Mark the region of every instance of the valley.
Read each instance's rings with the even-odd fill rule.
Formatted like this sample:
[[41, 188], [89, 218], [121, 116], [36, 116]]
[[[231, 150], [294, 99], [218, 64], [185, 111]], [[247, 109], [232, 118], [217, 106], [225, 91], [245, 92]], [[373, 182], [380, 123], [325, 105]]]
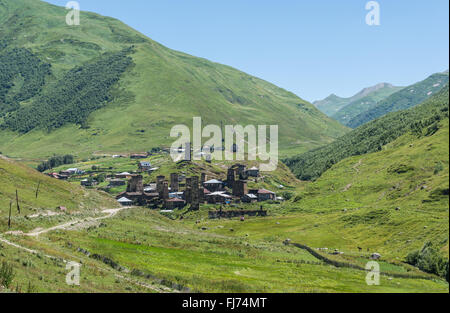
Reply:
[[[38, 0], [0, 0], [0, 293], [449, 293], [449, 96], [448, 71], [435, 74], [406, 88], [383, 83], [364, 89], [348, 99], [333, 95], [312, 104], [291, 92], [229, 66], [169, 49], [116, 19], [84, 11], [80, 27], [68, 27], [64, 22], [66, 9]], [[228, 125], [278, 125], [278, 137], [258, 136], [258, 143], [278, 145], [276, 170], [264, 171], [267, 159], [249, 157], [250, 134], [243, 136], [244, 148], [234, 138], [198, 149], [190, 136], [200, 133], [205, 145], [208, 124], [221, 132]], [[189, 135], [172, 148], [171, 129], [176, 125], [186, 126]], [[379, 266], [379, 284], [370, 284], [373, 263]], [[71, 269], [80, 268], [79, 283], [71, 283]], [[234, 157], [229, 160], [209, 157], [216, 151]], [[192, 126], [195, 117], [203, 119], [199, 130]], [[186, 158], [173, 160], [174, 150]]]

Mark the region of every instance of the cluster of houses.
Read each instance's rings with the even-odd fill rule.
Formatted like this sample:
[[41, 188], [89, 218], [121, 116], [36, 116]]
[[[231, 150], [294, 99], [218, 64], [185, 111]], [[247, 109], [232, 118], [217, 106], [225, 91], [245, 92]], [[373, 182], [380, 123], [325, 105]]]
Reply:
[[54, 172], [46, 174], [51, 177], [56, 179], [65, 180], [69, 178], [74, 175], [83, 175], [85, 172], [77, 168], [69, 168], [69, 169], [61, 171], [58, 173]]
[[144, 186], [143, 181], [143, 176], [139, 174], [122, 173], [117, 175], [120, 178], [129, 178], [127, 190], [117, 196], [118, 202], [125, 206], [134, 204], [141, 205], [162, 205], [166, 210], [171, 210], [189, 205], [192, 210], [198, 210], [200, 203], [217, 204], [246, 203], [259, 202], [279, 199], [274, 192], [264, 189], [247, 189], [247, 179], [250, 177], [259, 177], [259, 169], [255, 167], [248, 169], [243, 165], [239, 164], [235, 164], [228, 169], [227, 178], [223, 181], [216, 179], [208, 179], [206, 174], [202, 173], [200, 177], [196, 176], [188, 177], [173, 172], [170, 176], [170, 181], [164, 176], [158, 176], [157, 181], [151, 184]]
[[[137, 159], [138, 170], [136, 173], [122, 172], [106, 178], [109, 183], [108, 188], [117, 187], [127, 185], [126, 191], [119, 194], [116, 198], [119, 203], [124, 206], [135, 205], [161, 207], [167, 210], [172, 210], [189, 206], [193, 210], [198, 210], [201, 203], [216, 204], [249, 203], [273, 200], [282, 200], [272, 191], [265, 189], [248, 189], [247, 182], [249, 178], [258, 178], [260, 174], [257, 167], [247, 168], [241, 164], [235, 164], [228, 169], [226, 179], [221, 180], [216, 178], [210, 179], [203, 173], [199, 176], [188, 177], [173, 172], [167, 180], [165, 176], [158, 176], [155, 182], [147, 185], [143, 184], [143, 173], [152, 173], [157, 170], [151, 163], [142, 159], [149, 158], [147, 153], [138, 153], [128, 156], [132, 159]], [[59, 179], [66, 179], [74, 175], [82, 175], [86, 173], [74, 167], [58, 173], [48, 173], [49, 176]], [[99, 184], [94, 178], [82, 179], [80, 184], [88, 188]], [[257, 211], [257, 216], [265, 213]], [[126, 157], [119, 154], [114, 157]], [[215, 217], [223, 213], [214, 213]]]

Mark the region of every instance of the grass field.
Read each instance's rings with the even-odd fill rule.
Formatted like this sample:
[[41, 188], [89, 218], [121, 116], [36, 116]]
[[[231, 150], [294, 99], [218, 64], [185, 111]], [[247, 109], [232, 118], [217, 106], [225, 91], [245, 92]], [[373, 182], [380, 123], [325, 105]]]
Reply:
[[[381, 286], [368, 286], [365, 282], [366, 273], [358, 270], [339, 268], [324, 264], [305, 251], [291, 246], [284, 246], [280, 241], [254, 235], [251, 225], [260, 223], [260, 220], [252, 220], [241, 224], [241, 229], [249, 232], [250, 236], [246, 236], [236, 227], [236, 232], [230, 232], [229, 227], [231, 222], [222, 221], [215, 224], [215, 231], [206, 231], [174, 221], [146, 209], [133, 208], [122, 212], [114, 218], [105, 221], [99, 226], [77, 231], [57, 231], [43, 235], [37, 239], [13, 239], [21, 244], [37, 247], [47, 252], [51, 252], [88, 262], [85, 255], [76, 251], [80, 248], [109, 258], [131, 271], [131, 277], [149, 284], [175, 286], [179, 289], [203, 292], [448, 292], [448, 284], [440, 279], [430, 280], [381, 277]], [[63, 273], [58, 274], [51, 287], [36, 280], [40, 267], [35, 267], [33, 275], [24, 276], [24, 265], [16, 264], [17, 270], [23, 273], [18, 278], [19, 284], [24, 285], [28, 280], [42, 291], [67, 291]], [[82, 275], [81, 287], [72, 287], [71, 291], [89, 291], [112, 281], [111, 276], [99, 273], [93, 274], [88, 268], [86, 275]], [[120, 283], [113, 283], [107, 290], [124, 288]], [[276, 221], [271, 219], [264, 219], [265, 232], [268, 224]], [[386, 265], [385, 269], [399, 271], [398, 267]], [[35, 262], [35, 258], [22, 256]], [[126, 282], [126, 288], [131, 288], [130, 284]], [[45, 272], [41, 272], [42, 276], [47, 277]], [[224, 227], [219, 235], [220, 226]], [[140, 291], [134, 287], [131, 291]], [[285, 219], [280, 219], [283, 225]]]

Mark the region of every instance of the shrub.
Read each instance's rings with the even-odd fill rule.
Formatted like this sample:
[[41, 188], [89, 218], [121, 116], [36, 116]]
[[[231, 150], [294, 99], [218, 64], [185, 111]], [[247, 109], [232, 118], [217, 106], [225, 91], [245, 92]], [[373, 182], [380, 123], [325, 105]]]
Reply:
[[444, 168], [442, 163], [441, 162], [437, 162], [439, 163], [436, 163], [435, 167], [434, 172], [435, 175], [442, 171]]
[[2, 264], [1, 268], [0, 266], [0, 284], [7, 288], [9, 288], [10, 287], [15, 275], [13, 267], [6, 262], [4, 261]]
[[292, 197], [295, 195], [291, 192], [282, 192], [281, 195], [285, 200], [289, 200], [293, 198]]
[[74, 162], [74, 156], [72, 155], [65, 155], [63, 156], [56, 156], [52, 157], [48, 160], [43, 162], [37, 166], [37, 170], [41, 172], [57, 167], [61, 165], [69, 164], [73, 164]]
[[412, 265], [417, 267], [421, 270], [425, 272], [434, 274], [447, 279], [448, 282], [449, 270], [449, 261], [443, 257], [440, 253], [439, 249], [430, 242], [426, 242], [420, 251], [418, 250], [411, 253], [406, 257], [406, 262]]

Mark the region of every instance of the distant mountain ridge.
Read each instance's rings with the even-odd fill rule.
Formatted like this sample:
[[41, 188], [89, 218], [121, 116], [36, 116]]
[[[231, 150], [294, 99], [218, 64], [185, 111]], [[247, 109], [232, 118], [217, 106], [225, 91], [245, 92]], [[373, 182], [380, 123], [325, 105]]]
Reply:
[[363, 98], [368, 97], [372, 94], [380, 90], [396, 90], [401, 87], [396, 87], [391, 84], [383, 82], [370, 87], [365, 88], [353, 96], [348, 98], [343, 98], [333, 94], [322, 100], [314, 101], [313, 104], [320, 110], [328, 116], [332, 117], [336, 114], [342, 109], [350, 104]]
[[307, 152], [298, 156], [286, 159], [284, 163], [289, 166], [293, 173], [301, 180], [317, 180], [321, 175], [335, 164], [346, 158], [382, 150], [383, 146], [393, 141], [399, 137], [409, 132], [419, 135], [423, 134], [428, 135], [433, 134], [439, 128], [439, 122], [449, 117], [449, 85], [447, 84], [443, 89], [422, 103], [409, 109], [390, 113], [353, 130], [330, 144]]
[[422, 81], [414, 84], [402, 89], [377, 103], [375, 106], [355, 116], [346, 123], [346, 125], [352, 128], [357, 128], [357, 127], [391, 112], [394, 112], [410, 108], [424, 101], [440, 91], [449, 81], [449, 76], [448, 72], [443, 72], [441, 73], [436, 73]]
[[405, 87], [397, 87], [390, 84], [380, 84], [380, 88], [378, 88], [367, 93], [367, 95], [357, 100], [351, 102], [337, 112], [332, 117], [341, 123], [347, 125], [350, 120], [361, 113], [371, 109], [374, 106], [380, 101], [388, 97], [392, 94], [404, 88]]

